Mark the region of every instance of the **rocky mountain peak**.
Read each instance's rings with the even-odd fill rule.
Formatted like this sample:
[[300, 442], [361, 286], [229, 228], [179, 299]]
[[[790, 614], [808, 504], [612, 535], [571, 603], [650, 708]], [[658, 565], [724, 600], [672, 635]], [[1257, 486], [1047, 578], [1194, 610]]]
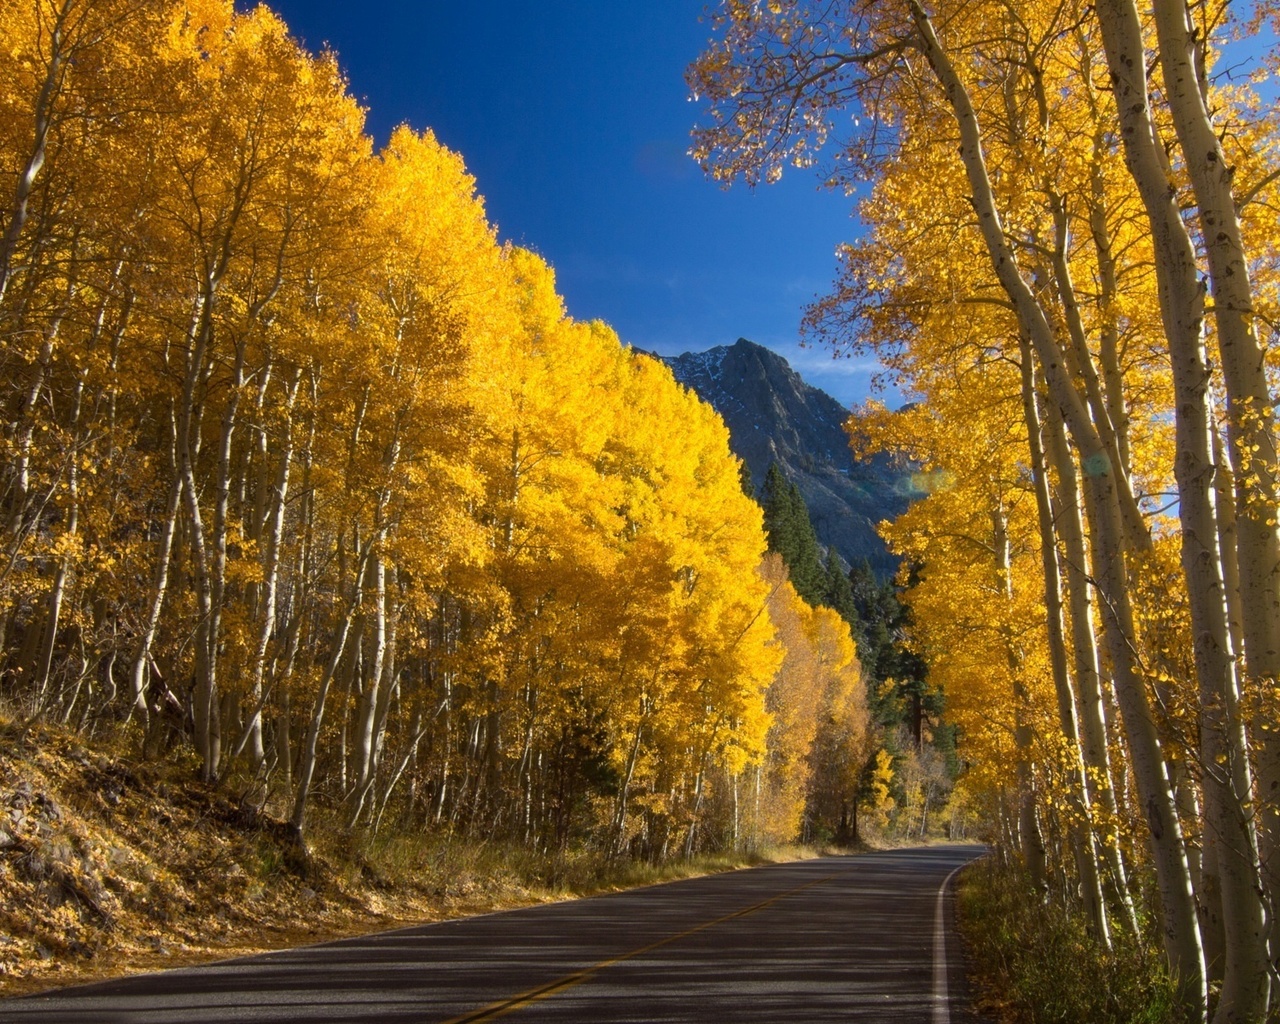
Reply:
[[834, 398], [804, 381], [781, 355], [743, 338], [731, 345], [664, 358], [678, 380], [715, 408], [729, 427], [733, 451], [745, 462], [758, 489], [771, 463], [776, 461], [789, 480], [795, 483], [806, 501], [819, 541], [835, 550], [848, 564], [867, 557], [880, 576], [890, 575], [897, 563], [875, 531], [876, 522], [898, 516], [917, 495], [908, 472], [895, 468], [884, 455], [863, 463], [853, 458], [843, 426], [851, 413]]

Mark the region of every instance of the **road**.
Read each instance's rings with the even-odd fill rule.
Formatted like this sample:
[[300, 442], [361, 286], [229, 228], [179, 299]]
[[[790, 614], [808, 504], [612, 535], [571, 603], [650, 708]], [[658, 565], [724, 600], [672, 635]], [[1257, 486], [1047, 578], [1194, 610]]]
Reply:
[[951, 919], [950, 874], [984, 851], [976, 846], [939, 846], [772, 865], [578, 900], [387, 932], [353, 939], [1, 1001], [0, 1021], [81, 1024], [228, 1024], [232, 1022], [474, 1024], [502, 1019], [507, 1024], [574, 1024], [700, 1022], [719, 1024], [832, 1024], [836, 1022], [969, 1024]]

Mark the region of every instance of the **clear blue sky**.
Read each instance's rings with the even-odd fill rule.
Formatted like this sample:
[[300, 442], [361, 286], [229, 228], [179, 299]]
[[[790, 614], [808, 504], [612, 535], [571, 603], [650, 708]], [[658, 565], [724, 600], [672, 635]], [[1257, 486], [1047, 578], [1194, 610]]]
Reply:
[[706, 349], [745, 336], [781, 352], [810, 381], [848, 404], [867, 396], [872, 367], [818, 349], [800, 350], [795, 344], [802, 307], [829, 286], [835, 272], [834, 246], [856, 232], [850, 199], [818, 188], [816, 177], [797, 171], [753, 194], [742, 186], [726, 191], [707, 181], [686, 154], [689, 130], [702, 111], [688, 100], [682, 72], [708, 39], [711, 25], [700, 20], [704, 0], [491, 2], [459, 4], [418, 0], [268, 0], [311, 50], [328, 43], [337, 51], [353, 92], [369, 109], [369, 129], [381, 144], [398, 122], [433, 130], [441, 141], [463, 155], [501, 237], [531, 247], [553, 264], [571, 316], [607, 320], [631, 345], [668, 354]]

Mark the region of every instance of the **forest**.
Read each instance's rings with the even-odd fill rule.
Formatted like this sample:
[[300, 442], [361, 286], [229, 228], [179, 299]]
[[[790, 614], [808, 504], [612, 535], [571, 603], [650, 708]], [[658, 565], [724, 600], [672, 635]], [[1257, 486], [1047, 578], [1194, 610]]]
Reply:
[[304, 859], [313, 832], [410, 832], [655, 862], [784, 843], [985, 828], [999, 864], [1022, 878], [1021, 901], [1075, 916], [1093, 948], [1157, 948], [1181, 1020], [1265, 1021], [1280, 999], [1280, 548], [1275, 409], [1279, 185], [1272, 7], [1234, 11], [1221, 0], [938, 0], [724, 0], [688, 83], [703, 107], [692, 150], [713, 180], [764, 185], [798, 169], [851, 196], [863, 228], [842, 250], [834, 292], [808, 309], [812, 342], [877, 358], [908, 405], [870, 405], [849, 420], [855, 451], [893, 453], [918, 469], [929, 495], [882, 531], [903, 564], [895, 584], [822, 553], [797, 492], [777, 473], [749, 495], [719, 416], [605, 324], [572, 319], [544, 258], [500, 240], [461, 156], [406, 125], [377, 146], [332, 52], [308, 53], [266, 7], [237, 10], [231, 0], [32, 0], [0, 6], [0, 711], [7, 730], [53, 728], [179, 770], [253, 817], [280, 822]]
[[797, 595], [780, 556], [769, 552], [761, 507], [745, 493], [723, 422], [656, 361], [623, 345], [609, 326], [568, 316], [550, 268], [536, 253], [500, 243], [461, 159], [424, 132], [401, 127], [377, 150], [333, 53], [308, 54], [267, 7], [239, 13], [229, 0], [33, 0], [0, 9], [0, 395], [4, 418], [0, 480], [0, 701], [18, 724], [42, 723], [127, 747], [135, 764], [178, 764], [245, 811], [283, 821], [304, 853], [311, 828], [414, 831], [511, 843], [550, 855], [577, 848], [649, 860], [835, 836], [856, 822], [858, 800], [872, 799], [886, 828], [895, 805], [892, 724], [872, 723], [850, 619]]
[[844, 247], [835, 291], [808, 311], [811, 338], [878, 357], [915, 402], [896, 413], [880, 407], [856, 432], [855, 445], [900, 451], [925, 467], [933, 492], [886, 530], [910, 566], [911, 643], [927, 662], [965, 739], [966, 785], [988, 797], [1000, 855], [1027, 876], [1027, 897], [1066, 907], [1086, 919], [1093, 942], [1104, 947], [1136, 935], [1158, 942], [1186, 1019], [1258, 1021], [1275, 1012], [1280, 886], [1280, 582], [1275, 414], [1278, 180], [1274, 99], [1274, 6], [1174, 0], [1025, 3], [1020, 0], [730, 3], [721, 5], [714, 41], [689, 76], [710, 111], [695, 139], [705, 169], [721, 181], [773, 182], [789, 167], [816, 168], [830, 186], [857, 193], [864, 234]]

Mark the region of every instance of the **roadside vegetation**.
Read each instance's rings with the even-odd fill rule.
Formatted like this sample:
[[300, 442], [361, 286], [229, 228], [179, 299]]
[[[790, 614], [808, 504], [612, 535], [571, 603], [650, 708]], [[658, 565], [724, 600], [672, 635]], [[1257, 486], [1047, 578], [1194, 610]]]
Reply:
[[612, 857], [599, 849], [541, 853], [510, 842], [401, 830], [373, 834], [347, 829], [338, 815], [318, 813], [314, 824], [311, 855], [302, 863], [285, 821], [247, 813], [224, 792], [197, 779], [189, 762], [141, 763], [125, 744], [101, 741], [89, 748], [67, 730], [0, 719], [0, 997], [146, 970], [153, 970], [459, 916], [585, 895], [817, 854], [813, 847], [776, 846], [654, 863]]
[[1152, 922], [1147, 922], [1142, 936], [1123, 935], [1106, 945], [1089, 932], [1089, 922], [1068, 900], [1046, 900], [1023, 869], [989, 857], [962, 872], [957, 883], [957, 913], [977, 1012], [1000, 1024], [1185, 1024], [1186, 1012], [1178, 1006], [1177, 989], [1169, 977]]
[[377, 151], [332, 54], [308, 54], [267, 6], [239, 12], [229, 0], [25, 0], [0, 11], [0, 567], [0, 696], [19, 720], [63, 725], [89, 745], [118, 734], [140, 767], [180, 763], [240, 809], [282, 819], [305, 860], [312, 815], [332, 815], [352, 832], [423, 831], [552, 852], [583, 849], [654, 862], [836, 834], [853, 813], [861, 770], [875, 752], [862, 673], [849, 622], [801, 599], [767, 546], [761, 509], [744, 491], [723, 421], [658, 362], [626, 346], [606, 324], [571, 319], [544, 259], [499, 241], [460, 156], [404, 125]]

